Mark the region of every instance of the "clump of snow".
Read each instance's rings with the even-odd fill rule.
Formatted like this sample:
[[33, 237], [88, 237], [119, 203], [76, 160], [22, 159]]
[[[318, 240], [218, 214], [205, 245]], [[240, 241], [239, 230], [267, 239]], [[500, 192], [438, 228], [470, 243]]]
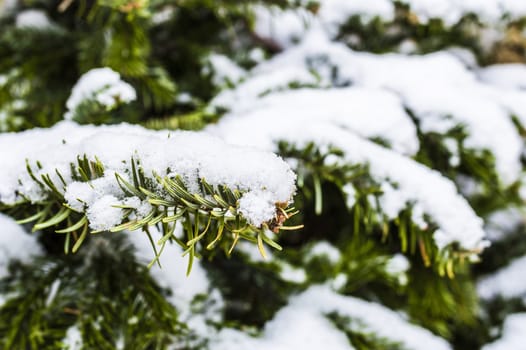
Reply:
[[390, 258], [386, 266], [386, 270], [389, 274], [394, 275], [402, 274], [406, 272], [407, 272], [410, 267], [410, 264], [408, 260], [404, 255], [400, 254], [396, 254], [391, 258]]
[[[313, 286], [303, 293], [291, 299], [288, 305], [280, 310], [271, 321], [266, 324], [263, 333], [260, 337], [252, 337], [239, 331], [231, 329], [223, 329], [210, 344], [212, 350], [261, 349], [273, 349], [277, 350], [300, 349], [306, 350], [323, 348], [348, 350], [353, 348], [347, 339], [344, 333], [340, 331], [327, 319], [326, 315], [336, 311], [340, 316], [345, 316], [360, 322], [357, 331], [374, 334], [402, 344], [407, 349], [421, 349], [422, 344], [426, 344], [426, 349], [435, 350], [450, 349], [449, 344], [444, 340], [434, 335], [429, 331], [411, 324], [400, 315], [380, 305], [351, 297], [340, 296], [324, 286]], [[348, 326], [354, 327], [354, 322]]]
[[341, 252], [334, 246], [326, 241], [319, 241], [314, 244], [309, 250], [305, 257], [307, 261], [312, 259], [316, 257], [324, 257], [328, 259], [332, 264], [337, 264], [341, 257]]
[[[164, 131], [157, 132], [126, 124], [111, 126], [79, 126], [71, 122], [64, 121], [48, 129], [35, 129], [20, 133], [9, 133], [0, 135], [0, 156], [4, 164], [0, 171], [0, 203], [12, 204], [24, 197], [35, 203], [46, 199], [47, 192], [33, 181], [25, 169], [25, 159], [34, 167], [35, 175], [49, 174], [54, 182], [61, 188], [61, 180], [55, 172], [60, 172], [66, 182], [64, 187], [65, 197], [71, 207], [75, 210], [87, 212], [91, 227], [95, 229], [106, 229], [117, 223], [120, 209], [114, 207], [130, 196], [123, 193], [115, 178], [116, 173], [130, 181], [130, 158], [138, 160], [146, 176], [153, 177], [154, 172], [162, 176], [181, 177], [190, 192], [201, 194], [198, 181], [202, 177], [213, 186], [225, 185], [231, 189], [244, 193], [239, 202], [239, 209], [251, 223], [258, 226], [274, 217], [276, 203], [288, 203], [295, 191], [295, 175], [284, 161], [272, 153], [228, 145], [216, 138], [208, 135], [181, 131], [170, 132]], [[99, 159], [105, 168], [104, 176], [85, 185], [73, 181], [70, 164], [85, 155], [91, 160]], [[148, 208], [137, 206], [137, 213], [147, 214]], [[38, 160], [43, 168], [33, 166]]]
[[524, 271], [526, 271], [526, 256], [524, 256], [514, 260], [507, 266], [499, 270], [495, 273], [483, 278], [478, 282], [477, 289], [480, 296], [485, 299], [490, 299], [499, 296], [506, 298], [526, 297], [526, 280], [524, 277]]
[[524, 335], [526, 332], [526, 313], [515, 313], [517, 314], [512, 314], [506, 317], [503, 328], [502, 333], [502, 337], [496, 341], [483, 347], [482, 346], [482, 350], [518, 350], [524, 348]]
[[74, 324], [74, 326], [69, 327], [64, 338], [62, 342], [66, 349], [71, 350], [79, 350], [83, 348], [83, 345], [82, 336], [78, 326]]
[[107, 67], [102, 68], [95, 68], [83, 74], [73, 88], [71, 94], [66, 103], [68, 111], [65, 116], [66, 120], [74, 118], [74, 114], [77, 107], [85, 101], [89, 100], [97, 102], [108, 110], [111, 110], [122, 104], [129, 103], [137, 99], [135, 90], [131, 85], [121, 80], [120, 74]]
[[272, 218], [276, 211], [276, 203], [271, 193], [267, 192], [252, 192], [244, 195], [239, 201], [240, 211], [252, 224], [257, 226], [266, 221], [270, 218]]
[[87, 209], [87, 217], [91, 228], [96, 231], [100, 231], [109, 230], [113, 227], [121, 223], [123, 216], [123, 210], [114, 206], [121, 204], [118, 198], [112, 195], [104, 195], [98, 199]]
[[52, 23], [47, 15], [44, 11], [36, 9], [28, 9], [21, 12], [17, 14], [15, 24], [17, 28], [27, 28], [44, 29], [52, 27]]
[[342, 187], [342, 190], [346, 197], [346, 204], [349, 209], [353, 208], [356, 203], [356, 190], [354, 186], [352, 184], [348, 183]]
[[0, 213], [0, 279], [6, 277], [8, 274], [8, 268], [10, 261], [17, 260], [28, 263], [32, 257], [42, 254], [42, 250], [35, 234], [29, 234], [25, 232], [23, 228], [12, 219], [5, 215]]
[[307, 281], [307, 275], [304, 269], [296, 267], [284, 262], [280, 262], [280, 268], [279, 275], [283, 280], [299, 284], [303, 283]]
[[393, 276], [397, 280], [400, 285], [407, 285], [408, 279], [407, 273], [410, 267], [410, 263], [406, 256], [400, 254], [396, 254], [389, 259], [385, 268], [386, 272], [391, 276]]

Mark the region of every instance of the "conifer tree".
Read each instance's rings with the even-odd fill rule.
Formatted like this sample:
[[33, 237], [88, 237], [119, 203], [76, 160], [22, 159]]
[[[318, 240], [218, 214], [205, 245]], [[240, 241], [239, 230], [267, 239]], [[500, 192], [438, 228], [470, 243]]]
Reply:
[[13, 0], [0, 2], [0, 280], [0, 349], [387, 349], [523, 349], [521, 330], [526, 329], [525, 231], [524, 139], [526, 132], [526, 3], [503, 0], [437, 3], [424, 0], [317, 0]]

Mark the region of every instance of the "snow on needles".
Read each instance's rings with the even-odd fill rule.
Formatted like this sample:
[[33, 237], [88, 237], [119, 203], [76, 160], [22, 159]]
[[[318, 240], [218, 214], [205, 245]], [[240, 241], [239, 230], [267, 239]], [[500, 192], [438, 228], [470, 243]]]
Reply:
[[83, 74], [73, 88], [71, 94], [66, 103], [68, 111], [65, 116], [66, 119], [72, 119], [77, 107], [87, 100], [96, 101], [108, 110], [112, 109], [123, 103], [128, 103], [136, 99], [136, 93], [133, 87], [129, 84], [123, 81], [118, 73], [109, 68], [95, 68]]
[[[115, 179], [115, 172], [129, 179], [130, 159], [138, 160], [146, 175], [151, 177], [154, 172], [162, 177], [179, 175], [191, 193], [200, 193], [199, 179], [204, 178], [211, 185], [225, 185], [233, 190], [237, 189], [249, 197], [240, 201], [240, 210], [252, 224], [258, 226], [273, 217], [276, 203], [288, 203], [295, 190], [295, 176], [287, 164], [274, 154], [251, 149], [230, 146], [218, 139], [209, 135], [187, 132], [157, 132], [125, 124], [113, 126], [80, 126], [72, 122], [64, 121], [49, 129], [35, 129], [20, 133], [0, 134], [0, 157], [3, 163], [0, 173], [0, 203], [11, 204], [26, 198], [33, 202], [43, 201], [47, 193], [32, 180], [26, 169], [25, 160], [34, 166], [38, 160], [42, 168], [33, 167], [37, 178], [44, 174], [49, 174], [56, 184], [62, 183], [56, 172], [60, 172], [66, 182], [65, 197], [71, 207], [79, 211], [86, 210], [92, 230], [106, 230], [120, 223], [120, 209], [112, 206], [122, 204], [130, 204], [130, 198], [125, 198]], [[73, 182], [70, 164], [85, 155], [92, 160], [99, 159], [105, 167], [104, 176], [89, 183]], [[136, 203], [137, 208], [141, 207], [143, 203]]]
[[[491, 85], [479, 80], [478, 75], [467, 69], [459, 59], [450, 52], [438, 52], [426, 55], [410, 56], [399, 54], [389, 54], [379, 55], [352, 51], [343, 44], [331, 41], [328, 36], [320, 26], [313, 25], [300, 44], [289, 49], [256, 67], [252, 73], [254, 77], [290, 69], [312, 71], [317, 73], [320, 88], [347, 86], [351, 84], [355, 88], [377, 89], [398, 99], [398, 109], [408, 108], [419, 122], [423, 132], [443, 134], [455, 127], [463, 127], [467, 133], [464, 147], [477, 151], [489, 150], [495, 157], [496, 168], [504, 183], [509, 184], [520, 178], [522, 142], [511, 119], [511, 115], [516, 115], [521, 122], [526, 124], [526, 92], [519, 89], [510, 89], [504, 90], [499, 86]], [[398, 113], [391, 108], [382, 119], [364, 118], [369, 125], [382, 124], [391, 113]], [[391, 129], [384, 131], [384, 139], [402, 138], [400, 129]], [[349, 113], [355, 109], [360, 111], [363, 107], [354, 100], [345, 105]], [[370, 109], [377, 109], [383, 104], [372, 101], [363, 102]], [[230, 100], [224, 97], [228, 93], [224, 93], [218, 97], [218, 104], [226, 104]], [[402, 133], [408, 141], [409, 130]], [[497, 81], [494, 75], [485, 79]], [[314, 103], [310, 97], [306, 103]], [[397, 149], [396, 143], [392, 143], [393, 148]], [[242, 86], [249, 85], [249, 79]], [[410, 140], [414, 146], [417, 142]], [[353, 115], [353, 119], [360, 118]]]
[[271, 8], [260, 6], [253, 6], [253, 10], [256, 16], [254, 30], [257, 35], [275, 43], [282, 48], [288, 48], [300, 41], [308, 31], [308, 27], [314, 23], [324, 28], [331, 37], [336, 37], [340, 27], [353, 17], [358, 17], [361, 21], [366, 23], [374, 19], [379, 19], [384, 22], [390, 22], [395, 18], [397, 9], [396, 2], [408, 5], [410, 12], [418, 22], [426, 24], [432, 19], [440, 19], [445, 27], [452, 27], [468, 15], [474, 15], [487, 27], [492, 28], [520, 19], [526, 15], [526, 2], [519, 0], [400, 0], [372, 0], [362, 1], [340, 0], [318, 0], [320, 6], [315, 15], [303, 9], [283, 10], [277, 7]]
[[[476, 86], [476, 78], [451, 54], [445, 53], [423, 56], [407, 57], [400, 55], [386, 55], [378, 56], [353, 52], [341, 44], [331, 42], [320, 28], [314, 28], [304, 42], [255, 67], [246, 80], [233, 90], [222, 92], [213, 103], [231, 110], [217, 125], [209, 126], [208, 130], [232, 144], [253, 146], [268, 150], [274, 150], [278, 141], [286, 141], [300, 148], [313, 141], [320, 148], [335, 146], [345, 152], [343, 161], [353, 164], [369, 164], [372, 177], [382, 184], [381, 209], [388, 218], [393, 219], [408, 205], [413, 205], [413, 220], [426, 230], [425, 213], [440, 227], [433, 235], [437, 244], [441, 248], [456, 241], [467, 250], [479, 250], [485, 246], [483, 224], [464, 198], [457, 191], [453, 183], [436, 172], [404, 156], [416, 154], [419, 147], [415, 126], [405, 110], [406, 105], [413, 108], [427, 131], [443, 133], [456, 125], [468, 125], [467, 145], [479, 149], [490, 149], [496, 157], [498, 170], [507, 183], [519, 178], [522, 143], [507, 112], [485, 95], [486, 88]], [[323, 88], [302, 88], [286, 91], [288, 75], [278, 78], [281, 71], [298, 71], [316, 70]], [[271, 85], [259, 83], [273, 71], [272, 82], [279, 87], [276, 91]], [[377, 145], [365, 138], [380, 139], [391, 146], [391, 150]], [[468, 88], [451, 93], [447, 90], [463, 84], [471, 86], [472, 94]], [[467, 102], [459, 101], [459, 91], [467, 92]], [[339, 82], [354, 82], [352, 87], [339, 87]], [[480, 116], [479, 104], [485, 106]]]
[[[458, 242], [464, 248], [470, 250], [479, 250], [486, 246], [483, 222], [475, 213], [466, 200], [458, 193], [454, 184], [439, 173], [406, 157], [365, 139], [334, 124], [306, 120], [302, 123], [286, 128], [282, 123], [278, 129], [261, 121], [255, 124], [253, 138], [247, 137], [248, 130], [242, 118], [227, 118], [218, 127], [209, 129], [233, 143], [265, 147], [270, 147], [278, 141], [286, 141], [301, 148], [313, 141], [318, 147], [334, 146], [344, 151], [344, 157], [341, 161], [353, 164], [369, 164], [371, 174], [379, 183], [392, 182], [394, 186], [383, 186], [384, 193], [380, 198], [381, 209], [390, 219], [394, 219], [408, 204], [413, 204], [414, 222], [422, 222], [422, 229], [426, 229], [422, 215], [427, 213], [440, 229], [433, 234], [437, 247], [442, 248], [453, 242]], [[270, 118], [270, 115], [262, 114], [261, 119]], [[256, 144], [260, 140], [264, 140], [268, 140], [262, 145]]]
[[336, 312], [340, 316], [347, 317], [358, 322], [349, 324], [350, 328], [356, 331], [375, 334], [395, 342], [400, 342], [404, 348], [417, 350], [422, 348], [422, 343], [430, 350], [446, 350], [451, 348], [445, 340], [434, 335], [429, 331], [411, 324], [400, 315], [395, 312], [380, 305], [351, 297], [342, 296], [332, 291], [327, 286], [313, 286], [303, 293], [291, 299], [288, 305], [281, 309], [271, 321], [267, 323], [261, 337], [255, 338], [233, 329], [223, 329], [211, 344], [211, 350], [230, 350], [245, 349], [262, 350], [267, 349], [280, 350], [301, 349], [306, 350], [327, 348], [333, 350], [349, 350], [353, 349], [344, 333], [340, 331], [327, 319], [326, 315]]

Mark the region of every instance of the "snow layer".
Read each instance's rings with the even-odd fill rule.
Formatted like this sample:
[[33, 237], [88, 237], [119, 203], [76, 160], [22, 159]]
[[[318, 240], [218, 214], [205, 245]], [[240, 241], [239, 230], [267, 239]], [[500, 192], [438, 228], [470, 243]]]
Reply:
[[357, 330], [383, 337], [395, 342], [401, 342], [408, 349], [421, 349], [422, 344], [426, 344], [426, 349], [435, 350], [450, 349], [449, 345], [445, 340], [435, 336], [429, 331], [411, 324], [400, 315], [380, 305], [351, 297], [340, 296], [324, 286], [313, 286], [303, 293], [291, 299], [288, 305], [280, 310], [271, 321], [266, 324], [262, 336], [258, 338], [253, 337], [232, 329], [223, 329], [211, 343], [211, 350], [225, 350], [248, 349], [260, 350], [267, 349], [280, 350], [301, 349], [306, 350], [327, 348], [333, 350], [348, 350], [353, 349], [343, 332], [340, 331], [324, 316], [335, 311], [340, 315], [359, 321], [359, 325], [349, 325], [359, 328]]
[[[412, 155], [416, 153], [419, 147], [418, 139], [415, 126], [404, 110], [400, 100], [397, 96], [389, 92], [377, 89], [361, 88], [349, 88], [320, 90], [314, 89], [301, 89], [272, 94], [258, 99], [240, 86], [235, 95], [243, 102], [239, 103], [229, 100], [228, 106], [232, 111], [227, 120], [235, 117], [238, 128], [247, 130], [264, 128], [262, 124], [291, 129], [296, 125], [307, 122], [318, 121], [337, 125], [354, 131], [365, 137], [382, 139], [388, 142], [393, 148], [401, 153]], [[246, 133], [239, 135], [235, 135], [236, 140], [245, 135], [248, 144], [255, 136], [263, 142], [264, 134]], [[223, 106], [227, 105], [224, 100]]]
[[526, 270], [526, 256], [524, 256], [514, 260], [507, 266], [499, 270], [495, 273], [480, 280], [477, 286], [478, 294], [485, 299], [490, 299], [499, 296], [506, 298], [521, 298], [526, 297], [526, 280], [524, 277], [524, 273]]
[[435, 243], [441, 248], [453, 242], [458, 242], [464, 248], [470, 250], [479, 250], [486, 246], [482, 222], [462, 196], [458, 194], [453, 183], [436, 172], [406, 157], [360, 137], [354, 133], [333, 124], [305, 121], [301, 124], [288, 125], [285, 119], [277, 129], [273, 123], [269, 124], [268, 115], [262, 114], [259, 120], [251, 121], [252, 129], [247, 129], [248, 124], [244, 122], [244, 118], [224, 118], [219, 126], [208, 129], [233, 143], [272, 149], [277, 141], [284, 140], [301, 148], [312, 142], [322, 149], [332, 145], [342, 150], [345, 154], [341, 161], [353, 164], [369, 164], [371, 174], [379, 182], [391, 181], [394, 186], [383, 186], [384, 193], [379, 199], [383, 211], [391, 220], [410, 203], [413, 203], [414, 212], [421, 215], [413, 219], [417, 222], [423, 222], [422, 213], [428, 214], [440, 229], [434, 233]]
[[[385, 22], [391, 22], [395, 17], [396, 8], [394, 0], [372, 0], [362, 1], [340, 0], [319, 0], [320, 7], [315, 15], [303, 9], [296, 9], [282, 10], [276, 7], [272, 8], [266, 8], [262, 6], [254, 6], [255, 20], [254, 30], [257, 35], [266, 40], [274, 42], [281, 48], [288, 48], [300, 41], [311, 26], [316, 25], [322, 27], [330, 37], [336, 37], [339, 27], [343, 25], [352, 17], [358, 16], [365, 24], [376, 17]], [[485, 31], [488, 32], [500, 25], [526, 16], [526, 2], [520, 0], [400, 0], [409, 6], [411, 12], [420, 23], [427, 23], [431, 19], [441, 19], [446, 28], [456, 24], [466, 15], [475, 14], [479, 20], [486, 25]]]
[[[434, 132], [442, 134], [457, 126], [463, 126], [468, 134], [464, 147], [478, 151], [489, 150], [495, 157], [497, 171], [501, 176], [502, 181], [508, 185], [519, 178], [521, 167], [520, 158], [522, 150], [522, 142], [509, 115], [515, 114], [526, 126], [526, 93], [517, 89], [501, 91], [500, 87], [488, 85], [480, 81], [475, 73], [467, 69], [462, 61], [450, 52], [440, 52], [418, 56], [410, 56], [399, 54], [376, 55], [367, 53], [354, 52], [341, 43], [331, 42], [324, 31], [319, 27], [314, 26], [309, 32], [302, 43], [263, 63], [254, 70], [255, 75], [295, 68], [315, 71], [320, 79], [320, 86], [338, 86], [351, 84], [357, 87], [385, 90], [398, 96], [404, 107], [409, 108], [420, 122], [422, 130], [427, 133]], [[365, 103], [371, 110], [375, 105], [371, 100]], [[380, 124], [384, 121], [376, 117], [375, 121]], [[356, 106], [351, 104], [347, 107], [351, 110]], [[393, 135], [401, 131], [394, 129]], [[371, 124], [377, 123], [365, 118]]]
[[110, 110], [121, 104], [126, 104], [136, 99], [136, 93], [133, 87], [129, 84], [123, 81], [118, 73], [109, 68], [95, 68], [83, 74], [73, 88], [71, 94], [66, 103], [68, 111], [65, 116], [66, 120], [74, 117], [75, 110], [83, 101], [90, 100], [98, 102], [108, 110]]
[[502, 337], [496, 341], [483, 347], [482, 350], [519, 350], [524, 349], [525, 342], [524, 341], [524, 336], [526, 332], [526, 313], [515, 313], [517, 314], [512, 314], [506, 317], [504, 324], [502, 333]]
[[[204, 178], [210, 185], [225, 185], [232, 189], [237, 189], [249, 196], [241, 198], [239, 210], [247, 215], [247, 219], [257, 226], [273, 218], [276, 203], [288, 203], [295, 190], [295, 176], [287, 164], [274, 154], [251, 149], [229, 146], [217, 138], [202, 134], [187, 132], [157, 132], [125, 124], [113, 126], [79, 126], [71, 122], [64, 121], [49, 129], [35, 129], [20, 133], [9, 133], [0, 135], [0, 157], [3, 163], [0, 173], [0, 203], [13, 204], [24, 196], [33, 202], [42, 201], [47, 195], [30, 177], [25, 168], [25, 159], [35, 168], [35, 175], [49, 174], [56, 184], [62, 183], [56, 174], [57, 169], [66, 181], [65, 196], [71, 206], [76, 210], [86, 209], [94, 230], [106, 230], [118, 223], [119, 210], [111, 205], [123, 204], [125, 198], [115, 179], [115, 172], [127, 179], [127, 172], [130, 167], [129, 162], [132, 157], [139, 160], [146, 176], [152, 176], [154, 171], [161, 176], [181, 176], [190, 192], [199, 193], [198, 178]], [[104, 176], [87, 184], [75, 183], [71, 177], [70, 164], [76, 162], [77, 157], [85, 155], [92, 160], [97, 157], [105, 167]], [[38, 160], [43, 168], [37, 169], [35, 165]]]
[[22, 262], [29, 262], [32, 257], [39, 255], [42, 253], [41, 247], [37, 240], [36, 234], [29, 234], [25, 232], [23, 228], [12, 219], [5, 215], [0, 213], [0, 279], [6, 277], [8, 274], [8, 265], [13, 260], [18, 260]]

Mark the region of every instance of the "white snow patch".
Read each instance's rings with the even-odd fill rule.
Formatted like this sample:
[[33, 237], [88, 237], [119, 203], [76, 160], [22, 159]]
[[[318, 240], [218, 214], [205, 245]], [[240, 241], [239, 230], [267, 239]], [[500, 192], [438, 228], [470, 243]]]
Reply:
[[[502, 91], [479, 81], [477, 75], [466, 68], [462, 61], [449, 52], [438, 52], [426, 55], [412, 56], [397, 54], [378, 55], [353, 51], [340, 43], [331, 42], [320, 27], [313, 27], [306, 35], [302, 43], [259, 65], [254, 71], [276, 72], [294, 67], [298, 69], [314, 70], [320, 78], [320, 86], [328, 85], [353, 84], [354, 88], [363, 88], [387, 90], [392, 94], [397, 94], [404, 106], [410, 108], [418, 120], [423, 131], [443, 134], [456, 126], [464, 126], [468, 135], [464, 146], [475, 151], [489, 150], [495, 157], [497, 171], [506, 185], [518, 179], [521, 169], [520, 157], [522, 150], [522, 142], [511, 119], [511, 114], [516, 114], [526, 125], [526, 94], [519, 91]], [[372, 99], [364, 103], [371, 109], [378, 108]], [[364, 118], [371, 125], [376, 125], [371, 120]], [[306, 98], [306, 104], [315, 103]], [[345, 105], [352, 111], [353, 105]], [[376, 119], [380, 125], [383, 119]], [[458, 161], [454, 158], [453, 165]], [[340, 102], [340, 108], [344, 108]]]
[[34, 257], [42, 254], [42, 250], [38, 241], [35, 233], [31, 234], [26, 233], [25, 230], [12, 219], [5, 215], [0, 213], [0, 278], [5, 278], [8, 274], [8, 266], [11, 260], [18, 260], [27, 264]]
[[71, 94], [66, 103], [68, 111], [65, 116], [66, 119], [72, 119], [76, 108], [83, 102], [87, 100], [91, 100], [96, 101], [106, 108], [107, 110], [111, 110], [121, 104], [125, 104], [137, 99], [135, 89], [129, 84], [121, 80], [120, 74], [107, 67], [92, 69], [81, 76], [73, 88]]
[[484, 82], [501, 87], [526, 90], [526, 65], [516, 63], [518, 64], [501, 64], [493, 65], [480, 69], [478, 73], [479, 78]]
[[[64, 188], [68, 203], [76, 210], [86, 209], [93, 229], [106, 229], [116, 222], [121, 209], [113, 207], [129, 196], [125, 195], [115, 179], [116, 172], [129, 181], [127, 173], [131, 157], [139, 160], [146, 176], [156, 173], [160, 176], [181, 176], [190, 192], [199, 193], [198, 177], [203, 178], [213, 186], [225, 185], [231, 189], [244, 193], [240, 200], [240, 212], [245, 213], [249, 221], [258, 226], [274, 217], [276, 203], [288, 203], [295, 191], [295, 176], [288, 165], [282, 159], [271, 153], [248, 148], [230, 146], [218, 139], [202, 133], [175, 131], [170, 132], [164, 131], [158, 132], [124, 124], [112, 126], [81, 126], [64, 121], [48, 129], [34, 129], [20, 133], [8, 133], [0, 135], [0, 157], [3, 163], [0, 173], [0, 203], [11, 204], [25, 197], [34, 202], [42, 201], [48, 195], [31, 178], [25, 168], [26, 158], [33, 167], [37, 160], [43, 165], [41, 169], [34, 168], [37, 178], [44, 174], [49, 174], [54, 182], [61, 188], [61, 180], [56, 173], [58, 169], [66, 182]], [[90, 181], [91, 187], [75, 183], [72, 178], [70, 164], [76, 162], [77, 157], [84, 155], [93, 160], [97, 157], [105, 167], [104, 177]], [[148, 208], [144, 208], [136, 212], [146, 212]], [[73, 183], [71, 191], [68, 186]]]
[[15, 24], [17, 28], [27, 28], [42, 29], [51, 28], [53, 25], [46, 13], [44, 11], [36, 9], [28, 9], [18, 13], [16, 17]]
[[498, 241], [505, 238], [508, 235], [515, 232], [518, 227], [526, 223], [526, 217], [525, 213], [518, 208], [513, 207], [497, 211], [491, 214], [488, 218], [485, 227], [488, 239], [492, 241]]
[[305, 257], [307, 261], [312, 259], [316, 257], [324, 257], [328, 259], [332, 264], [336, 264], [341, 258], [341, 254], [339, 250], [333, 245], [326, 241], [319, 241], [314, 244], [309, 250]]
[[477, 285], [477, 289], [480, 296], [485, 299], [490, 299], [499, 296], [506, 298], [526, 297], [526, 280], [524, 277], [524, 271], [526, 271], [526, 256], [524, 256], [514, 260], [507, 266], [499, 270], [495, 273], [481, 279]]
[[[336, 294], [326, 287], [322, 286], [313, 286], [303, 293], [291, 299], [288, 305], [280, 310], [271, 321], [266, 324], [262, 336], [257, 338], [232, 329], [224, 329], [218, 334], [217, 339], [212, 339], [211, 346], [212, 350], [261, 349], [288, 350], [293, 349], [316, 350], [324, 348], [335, 350], [346, 350], [353, 349], [344, 333], [340, 331], [327, 319], [325, 315], [334, 312], [360, 322], [359, 331], [369, 332], [396, 342], [401, 342], [407, 349], [421, 349], [422, 344], [426, 344], [426, 349], [433, 350], [452, 349], [446, 341], [434, 335], [429, 331], [411, 324], [399, 314], [380, 305], [351, 297], [347, 297]], [[353, 327], [354, 323], [348, 326]]]
[[[237, 125], [238, 130], [259, 130], [273, 124], [278, 129], [292, 129], [297, 125], [316, 121], [334, 124], [353, 131], [365, 137], [383, 139], [397, 151], [404, 154], [414, 154], [418, 151], [419, 143], [414, 124], [406, 113], [399, 98], [391, 93], [377, 89], [351, 88], [318, 90], [305, 88], [273, 94], [257, 99], [246, 95], [240, 99], [242, 103], [238, 106], [231, 104], [232, 113], [222, 119], [221, 124], [227, 125], [231, 122]], [[242, 132], [234, 134], [231, 139], [227, 134], [224, 140], [241, 144], [241, 139], [245, 139], [244, 143], [253, 144], [255, 138], [263, 144], [266, 135], [262, 133]], [[239, 92], [234, 95], [240, 96], [245, 91], [242, 83]]]
[[255, 14], [254, 32], [263, 39], [267, 40], [271, 40], [281, 48], [285, 48], [290, 46], [300, 40], [305, 32], [308, 25], [313, 19], [312, 14], [304, 9], [288, 10], [283, 10], [277, 7], [265, 6], [253, 6], [253, 10]]
[[83, 345], [82, 336], [80, 331], [77, 325], [68, 328], [65, 337], [62, 341], [63, 345], [69, 350], [78, 350], [82, 349]]
[[483, 347], [482, 346], [482, 350], [520, 350], [524, 348], [524, 335], [526, 332], [526, 313], [515, 313], [517, 314], [512, 314], [506, 317], [505, 321], [503, 326], [502, 337], [496, 341]]
[[212, 81], [215, 86], [222, 86], [228, 83], [233, 84], [238, 83], [246, 74], [245, 70], [240, 67], [229, 58], [227, 56], [219, 54], [212, 54], [207, 57], [209, 64], [210, 62], [211, 67], [205, 67], [204, 74], [212, 74]]

